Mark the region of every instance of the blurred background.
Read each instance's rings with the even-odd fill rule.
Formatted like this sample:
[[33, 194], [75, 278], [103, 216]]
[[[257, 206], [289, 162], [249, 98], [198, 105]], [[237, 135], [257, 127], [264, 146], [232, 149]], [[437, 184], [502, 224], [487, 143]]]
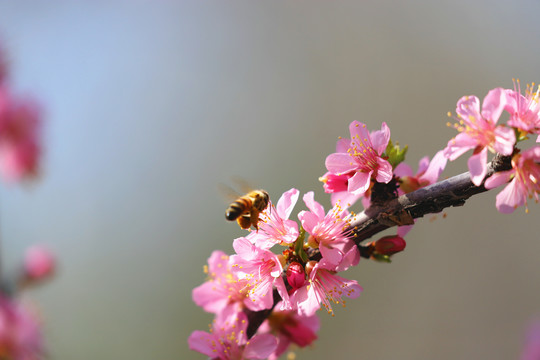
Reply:
[[[231, 177], [239, 176], [268, 191], [275, 200], [290, 187], [316, 192], [316, 199], [329, 206], [329, 200], [317, 178], [325, 172], [324, 158], [334, 150], [338, 136], [348, 136], [348, 125], [353, 119], [367, 123], [370, 129], [379, 129], [382, 121], [389, 123], [393, 140], [410, 146], [407, 161], [416, 168], [418, 160], [441, 149], [456, 132], [446, 126], [448, 110], [453, 112], [459, 96], [475, 94], [482, 99], [494, 86], [512, 87], [513, 76], [525, 83], [540, 80], [540, 0], [497, 1], [452, 1], [341, 1], [203, 1], [4, 1], [0, 2], [0, 40], [10, 59], [11, 83], [22, 94], [31, 94], [42, 103], [46, 115], [43, 171], [41, 181], [23, 187], [2, 184], [0, 191], [0, 229], [4, 267], [8, 271], [18, 264], [26, 247], [36, 242], [48, 245], [57, 255], [60, 267], [55, 279], [30, 294], [39, 304], [46, 324], [46, 338], [51, 359], [205, 359], [203, 355], [189, 351], [186, 338], [196, 329], [207, 330], [212, 317], [193, 304], [190, 291], [206, 279], [201, 269], [214, 248], [232, 253], [232, 239], [245, 234], [223, 218], [227, 203], [218, 191], [218, 183], [231, 184]], [[408, 248], [389, 265], [364, 261], [343, 275], [362, 284], [365, 292], [331, 317], [322, 312], [320, 338], [312, 347], [298, 351], [298, 359], [514, 359], [519, 356], [529, 320], [540, 313], [540, 243], [537, 228], [540, 209], [533, 202], [528, 215], [522, 208], [510, 217], [495, 210], [495, 191], [472, 198], [463, 208], [447, 209], [447, 215], [422, 219], [407, 237]], [[465, 171], [465, 160], [450, 164], [443, 178]]]

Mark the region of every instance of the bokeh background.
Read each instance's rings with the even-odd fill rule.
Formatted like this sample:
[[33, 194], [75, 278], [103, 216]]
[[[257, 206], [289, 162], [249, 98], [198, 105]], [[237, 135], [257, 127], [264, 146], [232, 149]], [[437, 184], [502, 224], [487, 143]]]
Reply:
[[[338, 136], [348, 136], [347, 125], [357, 119], [376, 130], [384, 120], [390, 125], [393, 139], [410, 146], [407, 161], [415, 166], [422, 156], [435, 154], [456, 133], [445, 125], [458, 97], [474, 94], [482, 98], [492, 87], [511, 87], [513, 76], [524, 82], [540, 81], [540, 1], [311, 1], [0, 1], [0, 42], [10, 56], [12, 85], [22, 94], [33, 94], [46, 108], [45, 147], [42, 180], [27, 186], [2, 185], [0, 192], [0, 229], [4, 269], [15, 268], [27, 246], [43, 242], [55, 251], [61, 265], [56, 279], [29, 294], [40, 304], [45, 322], [50, 359], [205, 359], [187, 348], [187, 338], [194, 329], [206, 330], [212, 318], [192, 303], [190, 290], [204, 281], [202, 267], [214, 248], [232, 253], [232, 240], [243, 234], [234, 224], [224, 222], [225, 202], [217, 188], [237, 175], [269, 191], [274, 199], [293, 186], [304, 192], [312, 190], [324, 205], [330, 204], [317, 178], [325, 172], [324, 159], [333, 150]], [[389, 265], [364, 261], [345, 275], [364, 286], [364, 294], [331, 317], [322, 312], [320, 339], [315, 345], [298, 353], [298, 359], [517, 359], [529, 320], [540, 313], [540, 243], [537, 229], [540, 210], [533, 202], [529, 215], [522, 208], [510, 216], [498, 214], [494, 206], [495, 191], [472, 198], [463, 208], [448, 209], [446, 215], [421, 219], [407, 238], [408, 248]], [[449, 165], [445, 177], [465, 171], [464, 160]]]

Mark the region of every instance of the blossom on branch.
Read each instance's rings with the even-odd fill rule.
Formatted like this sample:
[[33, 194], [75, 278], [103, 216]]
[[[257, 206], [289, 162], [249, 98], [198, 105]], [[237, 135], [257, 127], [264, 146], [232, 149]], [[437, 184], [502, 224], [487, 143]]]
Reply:
[[387, 183], [392, 179], [392, 167], [390, 163], [381, 156], [385, 151], [390, 139], [390, 130], [384, 121], [380, 131], [374, 131], [370, 133], [366, 128], [366, 125], [357, 121], [353, 121], [349, 127], [351, 139], [347, 139], [341, 138], [336, 145], [336, 153], [331, 154], [327, 157], [325, 162], [327, 170], [331, 174], [339, 176], [348, 174], [352, 175], [347, 181], [347, 191], [355, 195], [362, 195], [369, 189], [372, 177], [378, 182]]
[[521, 94], [520, 82], [517, 79], [517, 88], [515, 84], [514, 90], [506, 89], [507, 101], [505, 109], [511, 116], [507, 124], [518, 129], [526, 133], [538, 133], [540, 130], [540, 87], [537, 87], [536, 93], [534, 90], [534, 84], [529, 85], [528, 84], [524, 95]]
[[480, 100], [475, 96], [464, 96], [458, 101], [456, 110], [458, 123], [453, 126], [461, 133], [449, 141], [444, 153], [449, 160], [453, 161], [469, 150], [473, 150], [473, 155], [467, 160], [472, 182], [477, 186], [481, 184], [487, 172], [487, 150], [505, 155], [511, 155], [515, 142], [515, 135], [513, 129], [496, 124], [507, 103], [506, 91], [500, 87], [489, 91], [485, 98], [480, 112]]
[[512, 170], [497, 172], [486, 180], [485, 187], [491, 189], [504, 184], [510, 181], [502, 191], [496, 196], [496, 206], [499, 211], [503, 213], [512, 213], [517, 207], [526, 205], [528, 197], [533, 198], [538, 202], [540, 191], [540, 146], [536, 146], [532, 148], [524, 151], [513, 156], [512, 161]]
[[337, 204], [325, 214], [323, 206], [314, 200], [314, 192], [309, 192], [304, 195], [303, 200], [310, 211], [301, 211], [298, 216], [301, 222], [303, 227], [309, 235], [308, 242], [308, 246], [319, 249], [323, 259], [330, 268], [339, 271], [343, 271], [352, 266], [357, 265], [360, 258], [359, 251], [351, 237], [351, 232], [349, 229], [349, 224], [350, 216], [346, 209]]

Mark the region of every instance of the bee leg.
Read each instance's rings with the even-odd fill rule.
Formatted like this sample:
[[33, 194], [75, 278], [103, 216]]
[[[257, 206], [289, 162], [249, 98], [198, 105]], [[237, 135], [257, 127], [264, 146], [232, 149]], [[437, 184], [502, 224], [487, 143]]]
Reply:
[[260, 211], [253, 207], [250, 212], [250, 216], [251, 224], [258, 232], [258, 228], [259, 216]]
[[243, 215], [238, 218], [237, 221], [239, 225], [242, 229], [248, 229], [251, 227], [252, 223], [250, 219], [249, 215]]

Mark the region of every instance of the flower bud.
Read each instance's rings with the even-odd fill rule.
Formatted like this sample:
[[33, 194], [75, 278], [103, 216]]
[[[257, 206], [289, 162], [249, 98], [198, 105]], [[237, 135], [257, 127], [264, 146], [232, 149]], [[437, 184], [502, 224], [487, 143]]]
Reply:
[[286, 273], [287, 280], [289, 284], [293, 289], [294, 290], [299, 288], [302, 287], [305, 281], [305, 274], [303, 266], [299, 263], [297, 262], [294, 262], [290, 263]]
[[383, 255], [387, 255], [389, 256], [399, 252], [403, 251], [406, 246], [405, 240], [401, 237], [397, 235], [392, 236], [387, 236], [380, 239], [376, 241], [374, 245], [376, 253]]
[[47, 249], [39, 245], [35, 245], [27, 249], [25, 254], [24, 263], [24, 269], [25, 275], [29, 280], [36, 281], [42, 280], [50, 276], [54, 272], [55, 266], [55, 260], [51, 252]]

